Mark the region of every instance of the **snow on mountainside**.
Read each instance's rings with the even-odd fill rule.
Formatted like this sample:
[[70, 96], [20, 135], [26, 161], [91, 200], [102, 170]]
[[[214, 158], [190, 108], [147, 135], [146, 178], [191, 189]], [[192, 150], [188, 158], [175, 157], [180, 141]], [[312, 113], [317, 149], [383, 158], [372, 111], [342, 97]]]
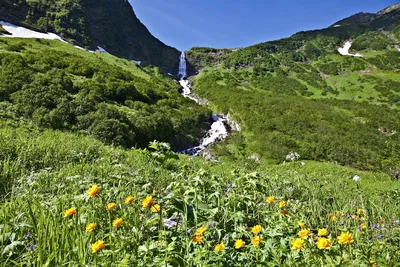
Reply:
[[[10, 34], [0, 35], [1, 37], [14, 38], [34, 38], [52, 40], [58, 40], [65, 43], [69, 43], [68, 42], [62, 39], [59, 35], [52, 33], [43, 33], [31, 30], [24, 27], [15, 25], [8, 22], [2, 21], [0, 21], [0, 25]], [[98, 50], [97, 48], [96, 52], [108, 53], [107, 52], [104, 48], [100, 47], [102, 46], [97, 46]], [[95, 52], [93, 51], [84, 49], [84, 48], [75, 45], [74, 47], [78, 49], [85, 50], [91, 52]]]
[[349, 49], [351, 48], [352, 42], [350, 41], [346, 41], [343, 47], [338, 49], [338, 52], [342, 55], [358, 57], [364, 57], [359, 53], [353, 54], [349, 53]]
[[27, 28], [15, 25], [8, 22], [2, 21], [0, 21], [0, 24], [5, 30], [11, 34], [12, 35], [4, 35], [1, 37], [18, 38], [37, 38], [41, 39], [58, 40], [67, 43], [66, 41], [65, 41], [59, 36], [53, 33], [43, 33], [27, 29]]

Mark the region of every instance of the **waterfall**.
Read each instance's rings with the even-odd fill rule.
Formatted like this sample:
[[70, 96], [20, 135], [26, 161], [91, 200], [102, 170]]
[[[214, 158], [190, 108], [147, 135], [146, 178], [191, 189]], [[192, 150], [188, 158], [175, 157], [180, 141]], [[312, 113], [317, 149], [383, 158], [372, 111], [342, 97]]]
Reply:
[[[200, 145], [195, 147], [189, 148], [180, 153], [196, 156], [208, 146], [224, 139], [228, 136], [228, 132], [225, 126], [226, 121], [227, 120], [214, 114], [212, 114], [212, 118], [213, 122], [210, 128], [205, 135], [200, 141]], [[199, 98], [197, 98], [191, 94], [191, 84], [189, 80], [185, 79], [187, 76], [187, 66], [186, 61], [185, 54], [186, 53], [182, 52], [180, 58], [178, 77], [180, 80], [179, 82], [182, 87], [182, 94], [183, 96], [192, 100], [200, 104], [201, 102]]]
[[182, 51], [180, 57], [179, 67], [178, 78], [181, 80], [187, 77], [187, 67], [185, 55], [185, 52]]

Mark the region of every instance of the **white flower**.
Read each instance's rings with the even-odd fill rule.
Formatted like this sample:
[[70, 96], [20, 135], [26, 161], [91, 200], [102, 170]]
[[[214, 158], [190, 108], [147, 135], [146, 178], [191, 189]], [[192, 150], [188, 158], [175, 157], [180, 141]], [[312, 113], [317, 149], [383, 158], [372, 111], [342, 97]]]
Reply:
[[361, 178], [357, 175], [356, 174], [353, 178], [353, 181], [359, 181], [360, 179]]

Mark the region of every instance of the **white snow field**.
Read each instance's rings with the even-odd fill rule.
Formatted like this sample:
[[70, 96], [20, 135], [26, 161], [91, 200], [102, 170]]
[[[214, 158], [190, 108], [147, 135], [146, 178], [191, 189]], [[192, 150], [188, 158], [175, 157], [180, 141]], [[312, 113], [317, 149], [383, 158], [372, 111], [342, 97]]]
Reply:
[[[9, 35], [1, 35], [1, 37], [12, 38], [34, 38], [52, 40], [58, 40], [65, 43], [69, 43], [68, 42], [62, 39], [59, 35], [52, 33], [43, 33], [31, 30], [24, 27], [15, 25], [11, 23], [4, 21], [0, 21], [0, 25], [8, 32], [11, 34]], [[105, 49], [100, 46], [97, 46], [97, 48], [96, 52], [107, 52]], [[85, 50], [90, 52], [94, 52], [95, 51], [87, 50], [79, 46], [75, 45], [74, 47], [81, 50]]]
[[8, 32], [12, 35], [2, 35], [2, 37], [15, 38], [35, 38], [53, 40], [58, 40], [62, 42], [67, 43], [66, 41], [65, 41], [59, 36], [53, 33], [42, 33], [35, 31], [31, 30], [21, 26], [17, 26], [8, 22], [2, 21], [0, 21], [0, 25]]
[[349, 49], [351, 48], [352, 44], [352, 42], [350, 41], [346, 41], [343, 47], [338, 49], [338, 52], [342, 55], [349, 56], [360, 57], [364, 57], [359, 53], [353, 54], [349, 53]]

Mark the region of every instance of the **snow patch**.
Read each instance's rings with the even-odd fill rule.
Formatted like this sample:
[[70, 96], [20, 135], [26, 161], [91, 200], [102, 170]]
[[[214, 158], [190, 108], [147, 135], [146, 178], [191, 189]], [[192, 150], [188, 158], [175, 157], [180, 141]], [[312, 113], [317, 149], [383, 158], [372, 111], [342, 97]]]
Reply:
[[79, 46], [74, 46], [75, 48], [86, 51], [87, 50]]
[[53, 33], [43, 33], [31, 30], [21, 26], [17, 26], [8, 22], [2, 21], [0, 21], [0, 25], [8, 32], [12, 35], [2, 35], [2, 37], [11, 38], [35, 38], [53, 40], [58, 40], [62, 42], [67, 43], [66, 41], [65, 41], [59, 36]]
[[364, 57], [359, 53], [353, 54], [349, 53], [349, 49], [351, 48], [352, 44], [352, 42], [350, 41], [346, 41], [343, 47], [342, 48], [338, 48], [338, 52], [342, 55], [349, 56], [360, 57]]
[[97, 48], [96, 52], [103, 52], [107, 53], [107, 51], [103, 48], [101, 46], [97, 46], [98, 50]]
[[138, 65], [141, 65], [141, 61], [131, 60], [133, 62]]
[[341, 27], [341, 25], [334, 25], [333, 27], [338, 28], [336, 27]]

